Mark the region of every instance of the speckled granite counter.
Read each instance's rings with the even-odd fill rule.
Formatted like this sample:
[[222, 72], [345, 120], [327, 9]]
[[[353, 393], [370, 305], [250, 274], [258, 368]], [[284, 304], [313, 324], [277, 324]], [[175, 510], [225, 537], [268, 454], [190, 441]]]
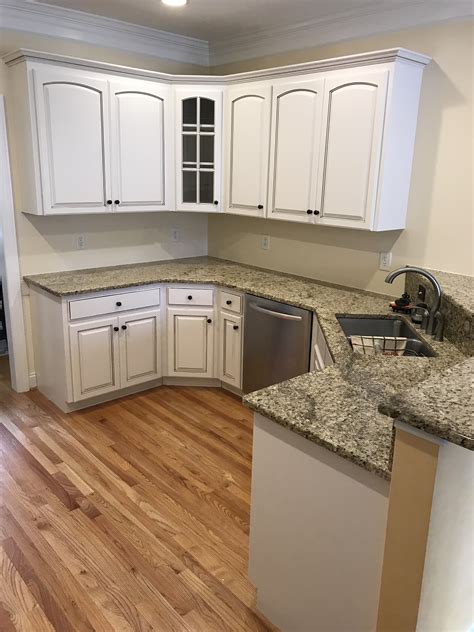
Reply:
[[473, 397], [474, 375], [474, 358], [470, 358], [439, 374], [434, 375], [415, 387], [394, 395], [380, 405], [379, 410], [384, 413], [434, 435], [472, 450], [474, 449]]
[[378, 315], [387, 313], [388, 297], [298, 277], [268, 271], [208, 257], [196, 258], [37, 275], [25, 277], [26, 282], [59, 297], [158, 283], [194, 283], [213, 284], [284, 302], [311, 310], [316, 314], [336, 365], [322, 371], [306, 374], [245, 396], [244, 403], [250, 408], [340, 455], [385, 478], [390, 478], [393, 441], [393, 421], [378, 410], [382, 402], [439, 373], [463, 361], [466, 357], [450, 342], [439, 343], [427, 341], [439, 355], [432, 358], [385, 357], [366, 357], [353, 353], [336, 318], [336, 314]]

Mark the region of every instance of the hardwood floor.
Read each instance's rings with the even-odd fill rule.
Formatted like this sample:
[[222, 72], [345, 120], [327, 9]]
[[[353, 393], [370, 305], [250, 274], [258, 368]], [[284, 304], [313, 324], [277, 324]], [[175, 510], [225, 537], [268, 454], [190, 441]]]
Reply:
[[4, 371], [0, 375], [1, 504], [0, 509], [0, 631], [85, 630], [109, 631], [128, 630], [188, 631], [261, 631], [274, 629], [253, 610], [255, 593], [247, 577], [252, 425], [252, 415], [232, 396], [214, 388], [165, 387], [69, 415], [63, 414], [36, 391], [20, 395], [10, 390]]

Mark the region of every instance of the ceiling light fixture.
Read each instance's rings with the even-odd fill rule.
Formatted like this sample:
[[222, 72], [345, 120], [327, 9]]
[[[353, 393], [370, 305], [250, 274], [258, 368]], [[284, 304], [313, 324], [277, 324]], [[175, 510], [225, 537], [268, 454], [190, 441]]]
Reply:
[[165, 5], [173, 7], [179, 7], [183, 6], [187, 4], [188, 0], [161, 0], [161, 2]]

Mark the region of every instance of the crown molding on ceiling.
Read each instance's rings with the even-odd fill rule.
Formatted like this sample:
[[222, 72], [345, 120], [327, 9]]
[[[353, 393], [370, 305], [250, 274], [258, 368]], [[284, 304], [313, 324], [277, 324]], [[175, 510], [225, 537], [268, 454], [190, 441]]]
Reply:
[[473, 15], [473, 0], [408, 0], [394, 7], [359, 8], [320, 19], [282, 27], [265, 29], [250, 32], [223, 40], [210, 42], [83, 12], [45, 4], [39, 4], [30, 0], [0, 0], [0, 28], [22, 31], [77, 41], [149, 56], [207, 67], [269, 55], [315, 47], [330, 43], [439, 22]]
[[473, 16], [473, 0], [408, 0], [402, 4], [391, 7], [360, 8], [319, 19], [286, 26], [249, 32], [219, 41], [210, 41], [210, 65], [215, 66], [275, 54], [315, 47], [345, 40], [353, 39], [455, 19]]
[[50, 5], [39, 4], [26, 0], [0, 0], [0, 28], [9, 30], [22, 31], [66, 39], [70, 39], [108, 48], [120, 49], [139, 54], [209, 67], [209, 46], [207, 41], [129, 23], [83, 12]]

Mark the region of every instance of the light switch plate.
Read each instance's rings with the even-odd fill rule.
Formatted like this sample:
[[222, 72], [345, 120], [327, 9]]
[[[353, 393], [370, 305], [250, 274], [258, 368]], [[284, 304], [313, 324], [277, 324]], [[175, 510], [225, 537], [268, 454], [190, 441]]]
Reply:
[[392, 260], [392, 252], [381, 252], [380, 254], [379, 265], [379, 269], [385, 271], [389, 271], [391, 270]]

